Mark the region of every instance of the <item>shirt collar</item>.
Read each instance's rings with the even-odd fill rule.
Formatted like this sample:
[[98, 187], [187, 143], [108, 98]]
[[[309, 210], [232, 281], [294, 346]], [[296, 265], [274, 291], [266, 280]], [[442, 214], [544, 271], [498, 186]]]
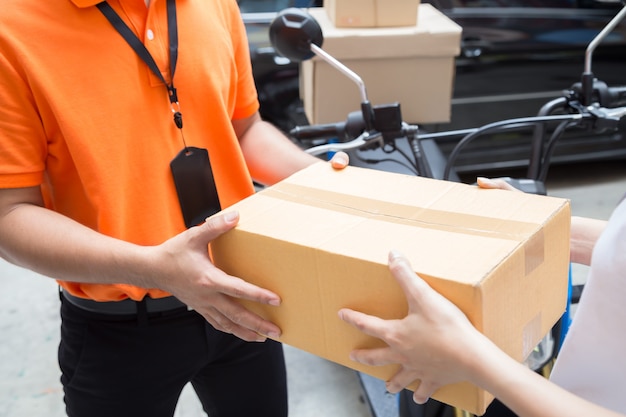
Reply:
[[94, 6], [99, 3], [103, 1], [101, 0], [69, 0], [79, 8], [91, 7], [89, 6]]
[[73, 4], [80, 8], [84, 8], [94, 6], [99, 3], [103, 1], [104, 0], [70, 0]]

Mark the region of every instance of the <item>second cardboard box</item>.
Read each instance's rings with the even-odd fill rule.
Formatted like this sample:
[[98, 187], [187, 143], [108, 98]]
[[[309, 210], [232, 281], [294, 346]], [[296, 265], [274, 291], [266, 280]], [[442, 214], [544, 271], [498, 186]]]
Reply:
[[[374, 105], [401, 103], [404, 120], [410, 123], [435, 123], [449, 121], [455, 71], [455, 57], [460, 51], [461, 27], [429, 4], [420, 4], [417, 25], [411, 27], [389, 28], [337, 28], [330, 21], [325, 10], [321, 8], [313, 8], [308, 11], [320, 24], [324, 37], [322, 48], [361, 77], [365, 84], [369, 100]], [[300, 81], [300, 92], [307, 118], [313, 124], [339, 122], [345, 120], [350, 112], [360, 110], [361, 99], [358, 87], [354, 82], [322, 59], [316, 57], [301, 64]]]

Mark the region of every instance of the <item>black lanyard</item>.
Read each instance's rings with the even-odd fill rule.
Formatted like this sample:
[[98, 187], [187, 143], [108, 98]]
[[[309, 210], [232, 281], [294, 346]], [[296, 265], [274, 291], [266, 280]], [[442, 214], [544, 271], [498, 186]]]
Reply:
[[141, 41], [106, 1], [101, 2], [96, 5], [103, 14], [137, 54], [148, 66], [155, 75], [164, 83], [167, 88], [170, 102], [174, 116], [174, 122], [179, 129], [182, 129], [182, 115], [180, 111], [176, 89], [173, 83], [178, 54], [178, 37], [175, 0], [167, 0], [167, 12], [170, 62], [170, 83], [168, 84], [164, 78], [152, 56]]
[[167, 89], [175, 123], [180, 131], [184, 149], [169, 163], [177, 193], [185, 225], [191, 227], [201, 223], [208, 217], [221, 210], [220, 202], [207, 149], [186, 146], [182, 128], [182, 117], [175, 87], [173, 83], [178, 53], [178, 38], [175, 0], [167, 0], [167, 12], [170, 64], [170, 84], [167, 83], [150, 53], [134, 33], [106, 1], [97, 4], [98, 8], [143, 61], [147, 64], [151, 71], [163, 82]]

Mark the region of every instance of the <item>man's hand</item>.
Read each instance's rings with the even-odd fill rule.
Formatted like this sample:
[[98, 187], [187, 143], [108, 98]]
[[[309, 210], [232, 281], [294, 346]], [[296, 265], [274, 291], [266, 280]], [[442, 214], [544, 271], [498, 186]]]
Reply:
[[340, 152], [336, 152], [331, 159], [330, 162], [333, 168], [340, 170], [346, 167], [349, 163], [349, 158], [348, 156], [345, 152], [341, 151]]
[[213, 265], [208, 255], [208, 245], [214, 239], [235, 227], [239, 219], [238, 212], [228, 212], [208, 219], [204, 224], [190, 229], [154, 248], [153, 258], [157, 275], [154, 280], [155, 287], [169, 292], [202, 315], [215, 329], [232, 334], [246, 341], [264, 341], [267, 337], [278, 338], [281, 331], [277, 326], [246, 309], [237, 300], [242, 299], [277, 306], [281, 300], [277, 294], [251, 284], [239, 278], [228, 275]]

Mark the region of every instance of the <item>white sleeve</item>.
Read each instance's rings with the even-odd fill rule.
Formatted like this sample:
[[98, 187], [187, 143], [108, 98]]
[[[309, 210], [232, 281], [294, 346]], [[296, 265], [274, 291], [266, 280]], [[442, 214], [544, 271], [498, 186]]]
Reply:
[[589, 275], [571, 325], [552, 372], [551, 380], [569, 391], [599, 405], [626, 414], [626, 201], [622, 201], [612, 215], [606, 229], [596, 244], [592, 257]]

